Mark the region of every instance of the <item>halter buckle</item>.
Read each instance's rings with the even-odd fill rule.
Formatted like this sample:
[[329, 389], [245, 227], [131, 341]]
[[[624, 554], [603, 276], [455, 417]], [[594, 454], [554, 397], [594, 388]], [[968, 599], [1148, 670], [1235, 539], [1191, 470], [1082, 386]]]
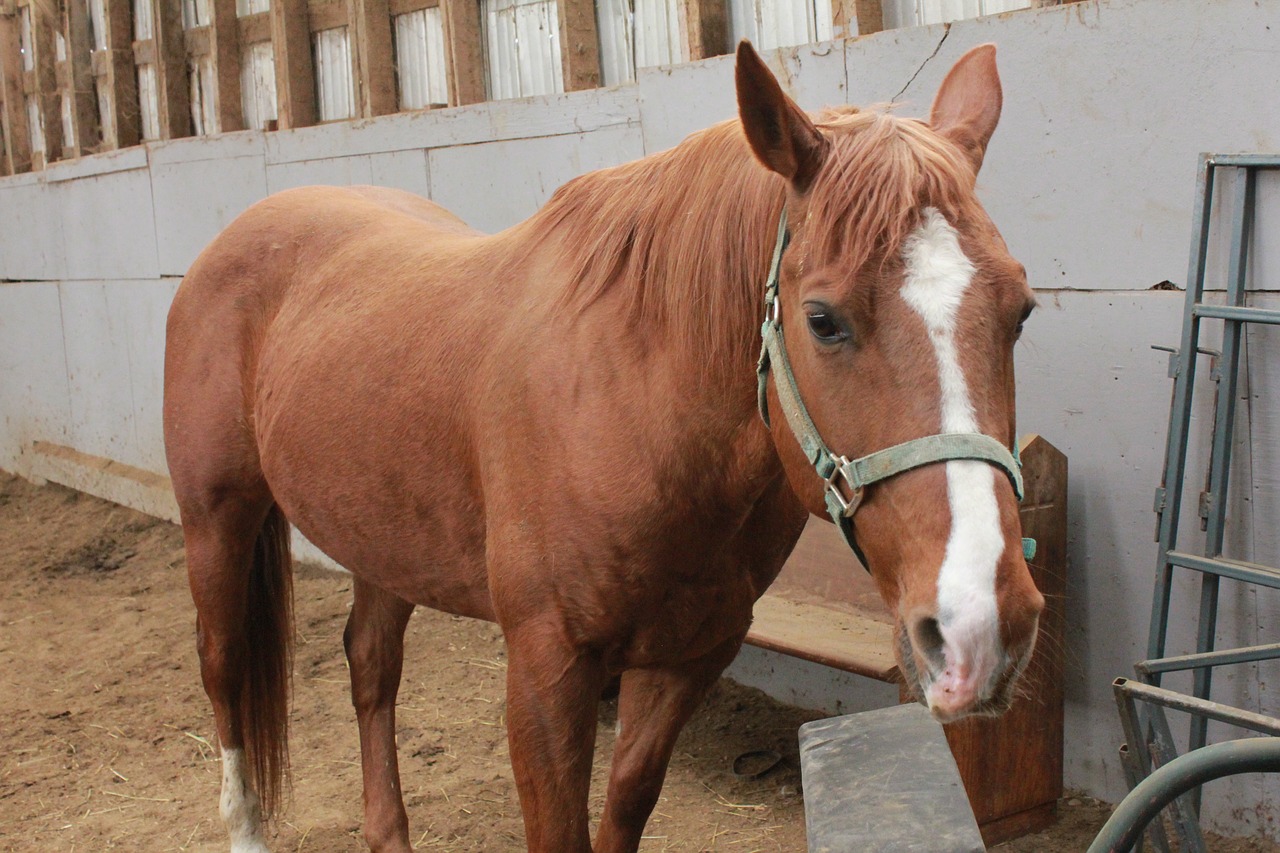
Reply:
[[[866, 488], [854, 485], [845, 474], [845, 466], [849, 465], [849, 460], [842, 456], [834, 456], [836, 466], [830, 475], [825, 478], [825, 490], [836, 502], [839, 506], [843, 517], [852, 518], [862, 502]], [[846, 499], [836, 480], [843, 475], [845, 480], [849, 484], [852, 494], [852, 498]]]

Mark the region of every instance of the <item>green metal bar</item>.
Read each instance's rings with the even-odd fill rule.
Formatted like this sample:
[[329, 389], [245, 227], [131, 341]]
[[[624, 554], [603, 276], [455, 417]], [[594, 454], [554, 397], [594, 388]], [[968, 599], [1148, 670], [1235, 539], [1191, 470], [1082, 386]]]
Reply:
[[1214, 702], [1130, 679], [1118, 678], [1112, 683], [1114, 689], [1128, 694], [1137, 700], [1194, 714], [1268, 735], [1280, 736], [1280, 719]]
[[1200, 305], [1195, 308], [1196, 315], [1202, 319], [1218, 319], [1230, 321], [1254, 323], [1272, 325], [1280, 325], [1280, 310], [1251, 307], [1227, 305]]
[[1200, 322], [1193, 312], [1203, 293], [1214, 178], [1211, 154], [1200, 155], [1193, 208], [1192, 238], [1186, 287], [1184, 318], [1166, 447], [1163, 481], [1161, 485], [1162, 502], [1158, 509], [1159, 525], [1159, 552], [1146, 658], [1156, 659], [1164, 656], [1173, 567], [1168, 558], [1176, 542], [1187, 455], [1187, 438], [1191, 414], [1191, 393], [1195, 374]]
[[[1141, 683], [1118, 677], [1113, 683], [1113, 692], [1119, 711], [1125, 738], [1133, 754], [1126, 772], [1131, 790], [1151, 774], [1153, 762], [1161, 767], [1177, 758], [1177, 751], [1162, 703], [1168, 697], [1182, 698], [1180, 694], [1159, 688], [1143, 692]], [[1175, 825], [1181, 843], [1179, 849], [1185, 853], [1208, 853], [1199, 826], [1196, 805], [1188, 795], [1174, 799], [1172, 807]], [[1163, 822], [1157, 822], [1150, 827], [1150, 839], [1156, 851], [1167, 853], [1172, 849]], [[1137, 707], [1138, 698], [1146, 701], [1145, 713], [1140, 714]]]
[[[1220, 556], [1225, 535], [1226, 503], [1234, 428], [1243, 326], [1240, 321], [1227, 321], [1223, 330], [1223, 342], [1216, 402], [1216, 418], [1214, 427], [1208, 490], [1208, 520], [1204, 549], [1205, 555]], [[1244, 307], [1247, 264], [1255, 195], [1255, 172], [1250, 168], [1238, 168], [1235, 175], [1228, 277], [1227, 304], [1232, 307]], [[1202, 577], [1197, 653], [1212, 652], [1215, 643], [1219, 592], [1219, 575], [1206, 573]], [[1207, 737], [1207, 718], [1192, 716], [1188, 752], [1204, 747]], [[1201, 698], [1209, 698], [1213, 671], [1208, 667], [1195, 669], [1193, 694]]]
[[1213, 154], [1208, 156], [1212, 164], [1220, 166], [1261, 168], [1262, 169], [1273, 169], [1280, 168], [1280, 155], [1256, 154]]
[[1179, 551], [1168, 551], [1166, 558], [1168, 565], [1180, 567], [1280, 590], [1280, 570], [1263, 565], [1221, 557], [1210, 558]]
[[1152, 683], [1148, 676], [1155, 673], [1189, 670], [1199, 668], [1280, 659], [1280, 643], [1265, 645], [1170, 657], [1135, 663], [1135, 669], [1145, 683]]
[[1088, 849], [1088, 853], [1123, 853], [1132, 849], [1147, 824], [1167, 805], [1183, 793], [1211, 781], [1225, 776], [1258, 772], [1280, 772], [1280, 737], [1242, 739], [1208, 746], [1180, 757], [1157, 770], [1144, 780], [1122, 801]]

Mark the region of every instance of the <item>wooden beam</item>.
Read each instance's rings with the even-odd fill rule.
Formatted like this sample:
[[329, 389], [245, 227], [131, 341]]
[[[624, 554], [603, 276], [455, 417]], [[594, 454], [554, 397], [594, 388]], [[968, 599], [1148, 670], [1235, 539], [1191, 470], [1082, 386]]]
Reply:
[[866, 35], [884, 30], [882, 0], [837, 0], [833, 3], [834, 27], [834, 38], [851, 38], [861, 35]]
[[28, 94], [36, 99], [42, 119], [45, 164], [61, 159], [63, 140], [60, 95], [57, 84], [55, 39], [60, 19], [45, 6], [33, 3], [30, 7], [33, 52], [35, 65], [34, 70], [34, 86]]
[[308, 18], [307, 0], [273, 0], [270, 11], [277, 98], [277, 126], [282, 129], [315, 125], [317, 111], [311, 40]]
[[602, 79], [600, 65], [598, 39], [594, 2], [590, 0], [559, 0], [557, 6], [559, 18], [561, 55], [564, 91], [575, 91], [600, 87]]
[[238, 31], [239, 43], [243, 46], [264, 42], [272, 41], [271, 17], [269, 12], [260, 12], [240, 17], [235, 19]]
[[109, 103], [105, 111], [107, 117], [103, 128], [104, 148], [122, 148], [138, 144], [141, 138], [141, 114], [138, 98], [137, 80], [133, 52], [133, 13], [130, 0], [103, 0], [106, 35], [106, 50], [95, 52], [95, 72], [104, 78], [104, 89]]
[[183, 33], [181, 0], [143, 0], [152, 3], [153, 12], [158, 115], [161, 139], [170, 139], [191, 136], [193, 131], [191, 114], [190, 83]]
[[3, 130], [3, 149], [0, 153], [0, 164], [5, 174], [17, 174], [31, 170], [30, 132], [23, 92], [23, 72], [21, 46], [21, 22], [16, 6], [10, 5], [0, 11], [0, 124]]
[[358, 115], [368, 117], [395, 112], [398, 108], [394, 68], [391, 21], [388, 0], [346, 0], [352, 51], [352, 60]]
[[209, 50], [213, 75], [216, 81], [216, 98], [217, 132], [227, 132], [245, 129], [241, 87], [241, 45], [237, 21], [235, 0], [211, 0], [212, 21], [209, 27]]
[[71, 102], [72, 138], [64, 141], [64, 149], [70, 157], [78, 157], [93, 152], [101, 140], [100, 116], [97, 105], [92, 59], [92, 42], [88, 10], [84, 2], [67, 2], [62, 4], [62, 29], [66, 45], [66, 57], [62, 95]]
[[441, 0], [448, 75], [449, 105], [456, 106], [482, 102], [486, 99], [482, 42], [478, 0]]
[[440, 0], [389, 0], [388, 7], [389, 14], [393, 17], [417, 11], [428, 8], [437, 8], [440, 4]]
[[683, 0], [682, 4], [688, 38], [689, 60], [696, 60], [722, 55], [729, 52], [729, 31], [727, 3], [723, 0]]
[[338, 2], [326, 2], [319, 5], [308, 5], [308, 29], [313, 33], [345, 26], [349, 26], [352, 19], [351, 13], [352, 3], [348, 0], [338, 0]]

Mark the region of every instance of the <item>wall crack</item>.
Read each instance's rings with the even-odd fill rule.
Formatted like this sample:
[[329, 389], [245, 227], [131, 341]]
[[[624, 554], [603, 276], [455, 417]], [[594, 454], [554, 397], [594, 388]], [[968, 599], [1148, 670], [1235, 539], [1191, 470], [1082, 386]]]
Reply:
[[949, 35], [951, 27], [950, 23], [943, 24], [944, 30], [942, 36], [935, 47], [933, 51], [921, 64], [899, 92], [890, 99], [890, 103], [896, 103], [899, 97], [903, 95], [930, 61], [935, 58]]

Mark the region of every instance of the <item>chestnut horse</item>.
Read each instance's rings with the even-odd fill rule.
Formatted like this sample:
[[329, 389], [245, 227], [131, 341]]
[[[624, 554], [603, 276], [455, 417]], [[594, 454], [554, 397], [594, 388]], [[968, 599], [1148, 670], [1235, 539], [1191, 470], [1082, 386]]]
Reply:
[[[736, 56], [740, 120], [714, 126], [669, 151], [570, 181], [531, 219], [493, 236], [477, 233], [439, 206], [402, 192], [367, 187], [294, 189], [254, 204], [201, 253], [181, 285], [168, 318], [164, 419], [168, 459], [183, 525], [204, 685], [212, 704], [223, 763], [221, 810], [235, 851], [265, 851], [262, 822], [278, 806], [285, 773], [291, 633], [288, 522], [354, 575], [354, 602], [344, 636], [361, 742], [366, 841], [374, 851], [410, 850], [394, 738], [405, 626], [416, 604], [498, 622], [506, 636], [508, 741], [530, 851], [634, 851], [660, 791], [676, 735], [745, 639], [755, 603], [779, 572], [810, 513], [824, 513], [834, 498], [851, 537], [855, 507], [858, 543], [898, 626], [902, 670], [940, 719], [1000, 711], [1030, 653], [1042, 604], [1023, 560], [1012, 464], [979, 454], [937, 455], [870, 486], [855, 482], [849, 458], [938, 434], [963, 433], [1001, 449], [1014, 443], [1013, 346], [1034, 299], [1023, 274], [975, 196], [975, 178], [1001, 108], [993, 46], [973, 49], [947, 75], [926, 122], [843, 107], [810, 119], [788, 97], [746, 42]], [[587, 802], [599, 696], [620, 674], [619, 732], [603, 814], [592, 849]], [[759, 374], [769, 425], [756, 413], [761, 299], [775, 246], [770, 361]], [[816, 471], [812, 444], [791, 425], [803, 415], [845, 475]]]

